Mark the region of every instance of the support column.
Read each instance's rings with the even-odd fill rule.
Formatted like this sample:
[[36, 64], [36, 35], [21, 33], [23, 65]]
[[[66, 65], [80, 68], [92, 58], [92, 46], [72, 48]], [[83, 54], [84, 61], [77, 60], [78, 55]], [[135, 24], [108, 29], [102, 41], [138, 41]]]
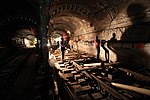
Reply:
[[40, 23], [40, 29], [39, 30], [40, 34], [40, 38], [41, 42], [40, 41], [41, 46], [40, 50], [41, 48], [41, 53], [43, 65], [41, 66], [46, 67], [48, 58], [48, 54], [47, 41], [47, 31], [48, 33], [47, 29], [48, 31], [47, 27], [48, 23], [46, 16], [46, 2], [47, 4], [46, 0], [39, 0], [39, 9]]
[[42, 95], [42, 100], [54, 100], [54, 95], [53, 91], [54, 83], [52, 73], [53, 75], [52, 71], [53, 72], [51, 68], [51, 71], [49, 66], [48, 59], [48, 48], [47, 46], [48, 40], [47, 36], [48, 32], [48, 19], [46, 15], [46, 6], [50, 0], [39, 0], [39, 7], [40, 23], [40, 29], [39, 29], [41, 44], [40, 42], [41, 46], [41, 53], [42, 59], [40, 59], [42, 62], [42, 66], [41, 71], [44, 77], [45, 77], [44, 81], [45, 80], [49, 82], [49, 85], [45, 86], [47, 87], [46, 91], [44, 88], [44, 90], [41, 95]]

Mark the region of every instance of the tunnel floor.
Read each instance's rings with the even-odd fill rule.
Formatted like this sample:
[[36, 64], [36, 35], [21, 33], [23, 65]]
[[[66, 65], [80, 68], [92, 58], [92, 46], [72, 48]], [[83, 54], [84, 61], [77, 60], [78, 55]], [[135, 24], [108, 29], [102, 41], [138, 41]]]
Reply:
[[[58, 97], [59, 95], [62, 100], [66, 100], [67, 98], [70, 100], [119, 100], [117, 99], [124, 100], [131, 100], [141, 99], [148, 100], [150, 97], [145, 94], [144, 95], [144, 91], [140, 92], [135, 90], [129, 90], [133, 88], [144, 89], [148, 89], [145, 91], [150, 91], [149, 88], [149, 81], [150, 83], [149, 77], [150, 76], [145, 73], [144, 75], [145, 70], [137, 72], [138, 68], [133, 70], [130, 66], [127, 66], [122, 64], [118, 62], [112, 63], [106, 63], [105, 61], [104, 65], [103, 65], [101, 60], [95, 60], [95, 56], [89, 55], [85, 53], [81, 53], [72, 51], [65, 54], [64, 60], [61, 59], [61, 52], [57, 49], [51, 56], [51, 57], [49, 61], [51, 67], [54, 67], [54, 81], [56, 81], [57, 85], [57, 95]], [[123, 87], [119, 88], [117, 88], [114, 86], [112, 86], [116, 83], [120, 83], [122, 85], [126, 84], [128, 86], [134, 86], [131, 88], [127, 88], [129, 89]]]
[[52, 81], [52, 80], [48, 74], [41, 68], [40, 62], [37, 54], [34, 51], [34, 54], [33, 52], [27, 62], [23, 68], [19, 73], [19, 74], [15, 80], [15, 82], [8, 88], [7, 89], [7, 93], [3, 95], [2, 94], [1, 100], [49, 100], [53, 98], [52, 93], [52, 86], [50, 82]]

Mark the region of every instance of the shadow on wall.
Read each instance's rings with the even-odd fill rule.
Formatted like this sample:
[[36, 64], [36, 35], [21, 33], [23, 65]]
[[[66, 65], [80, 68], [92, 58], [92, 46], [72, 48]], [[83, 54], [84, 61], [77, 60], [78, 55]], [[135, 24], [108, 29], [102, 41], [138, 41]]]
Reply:
[[127, 11], [128, 17], [129, 17], [131, 22], [133, 26], [129, 27], [128, 28], [122, 35], [121, 40], [124, 41], [145, 41], [149, 40], [150, 36], [150, 34], [148, 34], [148, 30], [149, 26], [148, 23], [144, 23], [144, 21], [146, 17], [146, 9], [143, 5], [139, 4], [132, 4], [128, 6]]
[[[149, 66], [150, 64], [149, 62], [150, 58], [150, 53], [149, 53], [144, 49], [146, 44], [149, 42], [150, 38], [150, 22], [145, 22], [146, 16], [146, 8], [142, 5], [138, 3], [139, 4], [132, 4], [128, 6], [127, 11], [128, 17], [129, 17], [132, 24], [132, 25], [127, 28], [126, 29], [124, 33], [123, 32], [120, 41], [116, 42], [121, 46], [115, 48], [115, 52], [117, 55], [117, 60], [126, 64], [132, 65]], [[131, 45], [130, 47], [128, 46]], [[150, 49], [150, 46], [149, 47]]]

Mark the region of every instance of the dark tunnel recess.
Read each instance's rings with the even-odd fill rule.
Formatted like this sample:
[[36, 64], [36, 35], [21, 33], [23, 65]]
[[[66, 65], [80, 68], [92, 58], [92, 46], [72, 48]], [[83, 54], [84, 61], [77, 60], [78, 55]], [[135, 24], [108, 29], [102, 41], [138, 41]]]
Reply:
[[29, 47], [25, 45], [27, 44], [25, 43], [30, 41], [30, 42], [31, 45], [36, 43], [32, 42], [35, 40], [32, 38], [36, 38], [36, 34], [38, 30], [37, 30], [39, 25], [38, 16], [39, 18], [38, 14], [37, 1], [35, 4], [34, 0], [6, 0], [2, 2], [0, 4], [0, 14], [1, 12], [0, 21], [0, 46], [1, 44], [3, 48], [25, 47]]

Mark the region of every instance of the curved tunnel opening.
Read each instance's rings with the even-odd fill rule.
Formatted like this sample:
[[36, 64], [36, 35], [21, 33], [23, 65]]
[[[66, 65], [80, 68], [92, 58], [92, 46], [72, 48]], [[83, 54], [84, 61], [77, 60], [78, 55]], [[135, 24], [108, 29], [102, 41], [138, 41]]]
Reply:
[[[1, 47], [5, 48], [9, 48], [13, 49], [23, 47], [28, 47], [30, 43], [32, 46], [32, 44], [37, 45], [34, 43], [36, 40], [38, 29], [38, 20], [37, 11], [37, 7], [35, 7], [35, 4], [31, 3], [34, 1], [27, 1], [29, 0], [24, 1], [20, 0], [19, 2], [18, 0], [10, 1], [6, 0], [6, 1], [1, 2], [0, 6], [1, 6], [0, 12], [2, 13], [0, 17], [0, 44], [2, 45]], [[9, 9], [7, 8], [8, 6], [9, 8]], [[28, 46], [26, 45], [27, 43], [28, 45]]]
[[[67, 4], [63, 4], [60, 6], [50, 7], [48, 13], [49, 19], [49, 23], [53, 25], [54, 30], [59, 30], [59, 29], [63, 30], [71, 28], [71, 33], [73, 33], [72, 36], [67, 35], [67, 37], [72, 37], [74, 41], [74, 50], [76, 51], [85, 52], [89, 54], [96, 55], [96, 50], [94, 46], [94, 40], [97, 34], [101, 41], [106, 41], [105, 46], [109, 52], [110, 60], [112, 62], [121, 61], [119, 62], [129, 63], [130, 65], [130, 61], [135, 64], [140, 65], [148, 66], [148, 62], [146, 65], [146, 62], [141, 60], [140, 64], [136, 57], [141, 55], [144, 56], [145, 54], [145, 50], [141, 51], [137, 49], [138, 50], [135, 50], [136, 46], [140, 42], [146, 45], [148, 45], [149, 37], [148, 33], [149, 31], [148, 27], [149, 27], [148, 15], [149, 15], [148, 5], [144, 5], [143, 3], [135, 3], [129, 2], [128, 4], [124, 4], [124, 1], [120, 0], [121, 1], [114, 1], [110, 3], [109, 1], [103, 2], [105, 1], [100, 1], [96, 2], [96, 7], [95, 11], [90, 9], [91, 5], [88, 9], [90, 10], [85, 10], [85, 12], [81, 10], [82, 4], [77, 6], [76, 5], [76, 4], [68, 6]], [[111, 38], [113, 33], [117, 34], [116, 35], [117, 43], [116, 43], [110, 47], [108, 46], [108, 42]], [[100, 56], [102, 60], [106, 60], [105, 53], [105, 49], [101, 46]], [[137, 52], [136, 53], [132, 55], [133, 59], [129, 59], [133, 51]], [[125, 55], [120, 52], [126, 52], [127, 55]], [[144, 59], [148, 56], [146, 56], [141, 59]], [[64, 26], [69, 26], [69, 28], [68, 28]], [[147, 48], [146, 46], [142, 49]], [[141, 32], [142, 29], [146, 29], [142, 31]], [[142, 34], [137, 34], [139, 33], [144, 33]], [[86, 7], [86, 5], [83, 6]], [[120, 45], [123, 44], [123, 46]], [[144, 43], [147, 42], [146, 44]]]
[[94, 31], [94, 27], [90, 21], [86, 18], [79, 13], [67, 13], [63, 11], [64, 12], [60, 13], [56, 16], [55, 16], [49, 20], [50, 26], [52, 23], [53, 31], [53, 32], [49, 33], [53, 36], [55, 36], [57, 34], [61, 34], [60, 38], [59, 36], [59, 41], [58, 41], [60, 45], [61, 37], [64, 38], [65, 44], [68, 49], [69, 47], [69, 40], [71, 40], [76, 41], [74, 44], [74, 49], [76, 50], [80, 49], [77, 46], [77, 41], [81, 40], [85, 41], [89, 39], [89, 37], [85, 37], [83, 36], [89, 33], [92, 33]]

